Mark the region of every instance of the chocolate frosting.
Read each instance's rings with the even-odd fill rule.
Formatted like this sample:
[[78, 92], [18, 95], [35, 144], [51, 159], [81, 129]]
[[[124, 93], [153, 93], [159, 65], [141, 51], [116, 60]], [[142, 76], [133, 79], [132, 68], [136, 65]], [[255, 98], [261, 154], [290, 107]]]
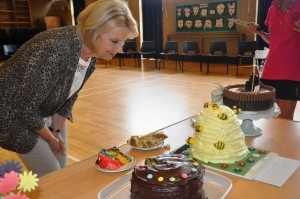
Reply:
[[167, 156], [159, 156], [154, 158], [150, 158], [146, 159], [144, 166], [136, 166], [134, 170], [132, 175], [131, 186], [131, 199], [137, 199], [141, 198], [145, 199], [150, 198], [164, 199], [173, 198], [182, 198], [180, 199], [188, 198], [190, 199], [195, 198], [199, 199], [204, 198], [204, 192], [202, 188], [203, 182], [203, 177], [205, 170], [204, 166], [196, 162], [190, 161], [183, 155], [169, 155]]

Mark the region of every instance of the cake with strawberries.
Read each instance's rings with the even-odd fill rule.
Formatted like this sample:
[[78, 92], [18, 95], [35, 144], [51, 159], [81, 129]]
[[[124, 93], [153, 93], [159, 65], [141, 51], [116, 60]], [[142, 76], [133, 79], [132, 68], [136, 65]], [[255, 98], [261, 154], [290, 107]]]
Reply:
[[180, 154], [176, 155], [162, 155], [151, 158], [147, 158], [145, 161], [145, 165], [141, 166], [136, 166], [132, 174], [131, 183], [131, 194], [130, 198], [133, 199], [200, 199], [205, 199], [205, 194], [203, 188], [203, 177], [205, 172], [205, 168], [199, 163], [192, 160], [188, 160], [186, 156]]
[[238, 109], [234, 110], [224, 105], [215, 104], [209, 103], [204, 104], [204, 108], [198, 115], [195, 122], [195, 132], [193, 136], [188, 139], [190, 146], [191, 153], [192, 157], [205, 163], [226, 163], [231, 164], [243, 159], [248, 155], [249, 151], [246, 145], [245, 140], [245, 136], [242, 131], [237, 117]]
[[269, 109], [273, 107], [275, 102], [275, 95], [276, 89], [272, 87], [265, 85], [260, 84], [258, 75], [252, 74], [245, 84], [241, 84], [231, 85], [224, 87], [223, 92], [223, 101], [224, 105], [229, 106], [227, 107], [233, 108], [234, 105], [243, 111], [258, 111], [265, 110]]

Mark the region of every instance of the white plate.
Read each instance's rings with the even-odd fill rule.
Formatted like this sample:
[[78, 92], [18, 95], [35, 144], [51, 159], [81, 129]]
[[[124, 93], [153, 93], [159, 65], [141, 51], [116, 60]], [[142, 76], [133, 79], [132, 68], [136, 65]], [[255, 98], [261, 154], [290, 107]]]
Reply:
[[164, 141], [162, 139], [162, 143], [153, 147], [147, 148], [136, 147], [131, 145], [130, 146], [135, 149], [140, 150], [149, 151], [147, 150], [152, 150], [160, 148], [164, 145]]
[[[224, 199], [232, 188], [232, 184], [231, 180], [225, 177], [213, 172], [206, 170], [206, 172], [204, 176], [204, 186], [203, 186], [206, 196], [206, 198], [211, 199]], [[98, 199], [130, 199], [130, 189], [131, 185], [130, 183], [132, 172], [130, 172], [114, 182], [107, 186], [103, 189], [99, 191], [98, 195]]]
[[112, 170], [104, 168], [99, 167], [97, 163], [95, 161], [95, 168], [100, 171], [107, 172], [121, 172], [129, 169], [133, 167], [135, 164], [136, 163], [135, 158], [132, 157], [128, 155], [126, 155], [129, 159], [130, 157], [130, 162], [128, 164], [124, 165], [117, 170]]

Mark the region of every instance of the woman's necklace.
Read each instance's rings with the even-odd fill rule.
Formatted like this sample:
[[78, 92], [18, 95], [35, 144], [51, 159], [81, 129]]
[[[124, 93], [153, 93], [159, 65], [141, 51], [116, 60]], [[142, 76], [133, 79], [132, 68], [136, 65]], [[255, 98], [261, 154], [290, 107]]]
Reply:
[[[76, 72], [80, 72], [81, 73], [85, 72], [85, 68], [86, 70], [87, 66], [83, 65], [82, 61], [79, 60], [79, 61], [76, 68]], [[85, 59], [81, 58], [80, 59], [86, 62], [88, 62], [89, 58], [89, 57]]]
[[85, 71], [86, 66], [84, 66], [79, 63], [77, 65], [76, 71], [81, 73]]

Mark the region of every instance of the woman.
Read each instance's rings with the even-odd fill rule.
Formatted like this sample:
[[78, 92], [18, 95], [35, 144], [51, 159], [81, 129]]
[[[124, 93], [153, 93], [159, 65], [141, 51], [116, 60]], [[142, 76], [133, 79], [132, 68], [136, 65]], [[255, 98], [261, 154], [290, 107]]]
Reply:
[[265, 25], [268, 26], [269, 33], [265, 33], [259, 29], [257, 24], [250, 24], [248, 28], [252, 32], [257, 34], [262, 37], [263, 40], [269, 43], [269, 53], [263, 70], [261, 82], [265, 84], [276, 88], [276, 102], [281, 109], [281, 113], [279, 117], [291, 120], [293, 120], [294, 112], [298, 100], [300, 100], [300, 56], [299, 52], [300, 40], [300, 0], [274, 0], [269, 10], [265, 21]]
[[138, 34], [137, 25], [125, 1], [119, 0], [98, 0], [90, 5], [79, 14], [77, 26], [67, 26], [42, 32], [20, 47], [13, 57], [6, 61], [0, 71], [0, 146], [8, 150], [16, 152], [29, 170], [37, 173], [39, 177], [66, 166], [67, 159], [66, 126], [66, 119], [72, 120], [72, 108], [78, 96], [79, 91], [95, 69], [96, 59], [99, 58], [109, 60], [118, 52], [122, 51], [125, 40], [135, 38]]

